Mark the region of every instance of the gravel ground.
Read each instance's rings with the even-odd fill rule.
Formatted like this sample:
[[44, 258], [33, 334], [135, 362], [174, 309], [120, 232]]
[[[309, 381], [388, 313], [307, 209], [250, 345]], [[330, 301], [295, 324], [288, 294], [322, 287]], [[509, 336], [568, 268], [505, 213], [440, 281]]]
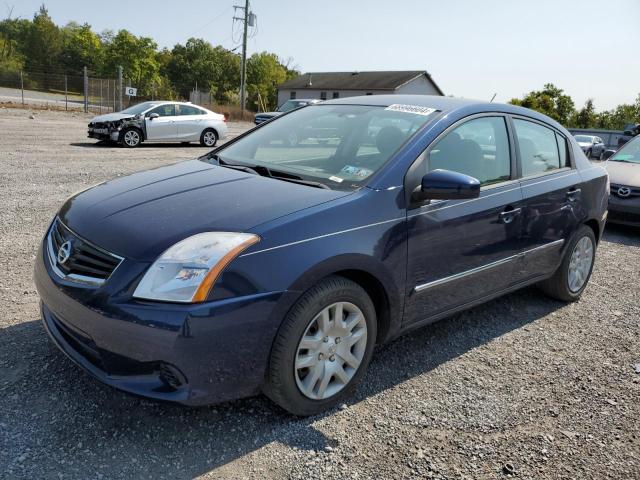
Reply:
[[[350, 403], [325, 415], [304, 419], [290, 417], [261, 397], [192, 410], [135, 398], [103, 386], [70, 363], [48, 340], [39, 322], [38, 300], [31, 276], [36, 246], [58, 207], [72, 192], [112, 177], [193, 157], [205, 152], [199, 147], [145, 145], [137, 150], [96, 146], [85, 138], [86, 115], [36, 111], [33, 120], [25, 110], [0, 109], [0, 225], [0, 453], [0, 478], [34, 478], [419, 478], [640, 479], [640, 230], [608, 227], [599, 249], [593, 278], [581, 301], [569, 306], [546, 298], [534, 288], [515, 293], [413, 333], [378, 349], [363, 383]], [[235, 124], [231, 130], [235, 134], [248, 126]]]

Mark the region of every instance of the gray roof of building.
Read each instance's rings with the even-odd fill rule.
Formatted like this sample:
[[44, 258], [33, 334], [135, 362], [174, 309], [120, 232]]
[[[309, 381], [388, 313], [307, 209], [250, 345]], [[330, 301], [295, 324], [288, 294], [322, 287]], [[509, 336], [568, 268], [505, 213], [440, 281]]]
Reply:
[[426, 76], [440, 94], [445, 95], [426, 71], [370, 71], [368, 72], [309, 72], [287, 81], [279, 85], [278, 88], [283, 89], [309, 89], [332, 90], [394, 90], [416, 78], [422, 75]]

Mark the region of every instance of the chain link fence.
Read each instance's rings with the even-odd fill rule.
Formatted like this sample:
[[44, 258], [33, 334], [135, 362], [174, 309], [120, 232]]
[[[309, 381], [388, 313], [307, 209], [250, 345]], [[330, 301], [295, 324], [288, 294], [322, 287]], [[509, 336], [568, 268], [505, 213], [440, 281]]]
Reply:
[[105, 113], [121, 110], [122, 102], [122, 82], [115, 78], [100, 78], [88, 71], [81, 73], [61, 73], [0, 69], [0, 102], [20, 103], [24, 105], [43, 105], [54, 108], [69, 110], [82, 110], [86, 112]]

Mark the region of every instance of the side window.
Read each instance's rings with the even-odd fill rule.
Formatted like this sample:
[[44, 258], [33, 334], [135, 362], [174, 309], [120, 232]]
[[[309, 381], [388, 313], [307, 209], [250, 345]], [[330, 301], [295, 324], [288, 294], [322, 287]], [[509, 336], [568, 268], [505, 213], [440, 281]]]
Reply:
[[558, 148], [559, 154], [559, 158], [561, 167], [570, 166], [567, 153], [568, 151], [568, 147], [566, 139], [562, 136], [556, 132], [556, 137]]
[[543, 126], [539, 124], [524, 120], [514, 119], [515, 130], [517, 135], [522, 165], [522, 176], [529, 176], [556, 170], [566, 165], [566, 157], [563, 165], [561, 161], [555, 132], [549, 128]]
[[511, 168], [509, 142], [505, 121], [503, 117], [482, 117], [467, 122], [454, 129], [436, 143], [429, 153], [428, 164], [429, 170], [444, 169], [459, 172], [473, 177], [479, 180], [483, 186], [511, 179]]
[[181, 116], [188, 115], [199, 115], [203, 113], [201, 110], [194, 107], [184, 105], [180, 105], [179, 108], [179, 112]]
[[147, 118], [150, 114], [155, 113], [159, 114], [160, 117], [174, 116], [176, 115], [175, 110], [175, 105], [171, 104], [166, 104], [168, 105], [162, 105], [153, 109], [146, 114]]

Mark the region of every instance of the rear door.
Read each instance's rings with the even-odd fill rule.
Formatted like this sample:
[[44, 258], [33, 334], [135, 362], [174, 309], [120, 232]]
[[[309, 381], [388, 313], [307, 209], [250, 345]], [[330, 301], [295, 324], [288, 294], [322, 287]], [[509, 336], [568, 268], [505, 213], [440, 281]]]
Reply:
[[[165, 104], [157, 107], [146, 113], [145, 118], [145, 124], [147, 139], [153, 141], [161, 141], [176, 140], [177, 134], [176, 109], [174, 104]], [[149, 118], [154, 112], [160, 116], [156, 118]]]
[[437, 169], [451, 170], [475, 177], [482, 183], [480, 198], [467, 200], [448, 200], [410, 205], [407, 211], [408, 239], [407, 292], [405, 323], [409, 324], [436, 318], [457, 307], [469, 304], [501, 291], [510, 286], [514, 280], [514, 271], [521, 249], [520, 238], [521, 226], [522, 194], [515, 167], [515, 151], [509, 140], [508, 130], [510, 126], [505, 115], [493, 114], [471, 117], [453, 126], [431, 146], [412, 167], [407, 176], [416, 178], [405, 186], [411, 192], [427, 171]]
[[524, 201], [522, 216], [523, 225], [522, 246], [524, 255], [516, 273], [518, 280], [524, 281], [550, 274], [559, 266], [564, 245], [578, 226], [581, 191], [581, 177], [573, 166], [567, 141], [563, 134], [546, 124], [523, 117], [513, 117], [512, 121], [518, 153], [518, 165], [521, 176], [520, 182]]
[[204, 111], [193, 106], [185, 105], [178, 105], [178, 115], [176, 119], [179, 139], [184, 141], [191, 140], [193, 141], [198, 140], [203, 129], [203, 119], [205, 118]]

